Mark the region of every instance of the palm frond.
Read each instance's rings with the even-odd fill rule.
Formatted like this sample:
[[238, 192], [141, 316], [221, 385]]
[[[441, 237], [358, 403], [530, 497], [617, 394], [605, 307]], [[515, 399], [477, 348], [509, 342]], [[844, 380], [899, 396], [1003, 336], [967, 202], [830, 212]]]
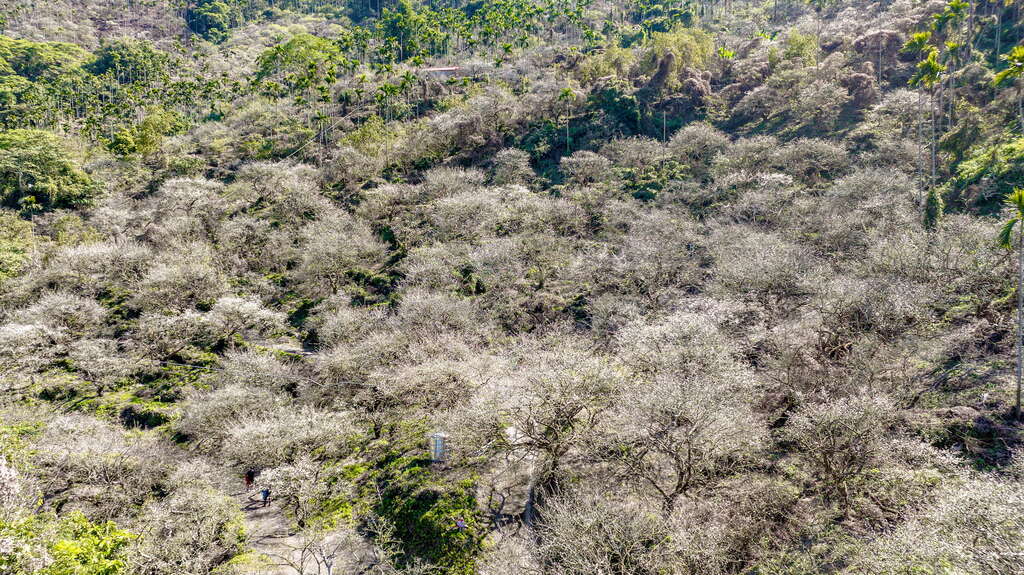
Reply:
[[1004, 201], [1008, 205], [1014, 208], [1017, 212], [1017, 216], [1020, 217], [1024, 212], [1024, 188], [1014, 188], [1014, 190], [1007, 195]]
[[1024, 76], [1024, 46], [1016, 46], [1008, 53], [999, 57], [1007, 63], [1007, 68], [999, 72], [994, 78], [992, 84], [998, 86], [1007, 80], [1014, 80]]
[[1013, 249], [1013, 229], [1019, 220], [1018, 216], [1007, 221], [1001, 228], [997, 238], [997, 241], [1000, 246], [1007, 249]]

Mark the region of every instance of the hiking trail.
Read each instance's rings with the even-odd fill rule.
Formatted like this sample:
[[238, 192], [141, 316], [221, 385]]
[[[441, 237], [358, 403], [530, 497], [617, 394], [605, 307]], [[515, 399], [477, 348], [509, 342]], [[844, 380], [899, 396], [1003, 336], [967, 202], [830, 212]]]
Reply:
[[248, 544], [254, 554], [265, 556], [267, 560], [253, 575], [300, 575], [300, 569], [302, 540], [292, 529], [290, 522], [272, 496], [268, 505], [263, 507], [258, 490], [237, 493], [233, 496], [238, 501], [245, 519], [246, 532], [248, 536]]

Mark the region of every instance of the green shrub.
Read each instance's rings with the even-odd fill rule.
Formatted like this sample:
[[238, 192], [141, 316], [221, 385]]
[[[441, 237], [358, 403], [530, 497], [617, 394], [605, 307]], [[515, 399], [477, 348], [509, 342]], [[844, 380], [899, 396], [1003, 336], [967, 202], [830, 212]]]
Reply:
[[[49, 515], [37, 515], [10, 521], [0, 521], [0, 537], [9, 541], [12, 552], [0, 554], [0, 572], [12, 575], [27, 575], [31, 573], [38, 575], [117, 575], [127, 572], [126, 552], [136, 536], [119, 528], [113, 522], [93, 523], [80, 512], [75, 512], [62, 519], [57, 519]], [[50, 563], [39, 569], [39, 558], [45, 554], [49, 556]]]
[[17, 129], [0, 133], [0, 205], [21, 209], [24, 214], [60, 208], [76, 208], [88, 205], [101, 191], [100, 186], [73, 161], [70, 153], [58, 136], [46, 131], [27, 129]]
[[990, 146], [977, 151], [957, 167], [955, 176], [952, 182], [952, 196], [966, 207], [977, 207], [985, 211], [995, 211], [1000, 208], [1002, 199], [1013, 190], [1014, 186], [1024, 180], [1024, 138], [1019, 138], [1006, 144]]
[[223, 0], [199, 0], [187, 11], [187, 22], [190, 29], [195, 33], [212, 42], [220, 42], [228, 37], [232, 23], [234, 12], [231, 6]]
[[611, 82], [611, 83], [592, 93], [589, 97], [588, 105], [604, 114], [609, 128], [614, 132], [618, 132], [629, 135], [638, 133], [640, 129], [641, 116], [639, 104], [635, 95], [629, 93], [628, 83], [621, 81]]
[[177, 113], [160, 109], [150, 111], [139, 123], [119, 131], [110, 140], [107, 146], [112, 152], [124, 156], [137, 154], [142, 155], [151, 155], [158, 151], [164, 136], [179, 133], [186, 127], [183, 120]]
[[129, 83], [137, 81], [152, 80], [166, 75], [169, 59], [167, 54], [154, 48], [150, 42], [140, 40], [123, 39], [104, 44], [97, 52], [95, 58], [86, 68], [90, 72], [97, 75], [112, 73], [120, 83]]
[[34, 241], [31, 224], [19, 218], [12, 212], [2, 211], [0, 215], [0, 282], [18, 275], [23, 269], [29, 257]]
[[703, 69], [706, 64], [714, 53], [714, 44], [711, 36], [700, 30], [688, 28], [685, 28], [670, 32], [656, 32], [651, 34], [648, 53], [641, 63], [641, 74], [653, 76], [664, 58], [672, 57], [671, 67], [668, 71], [669, 83], [664, 87], [670, 90], [677, 90], [680, 86], [679, 72], [687, 67]]
[[793, 62], [803, 66], [809, 66], [814, 65], [817, 60], [818, 54], [818, 39], [814, 36], [810, 34], [803, 34], [793, 29], [785, 38], [783, 52], [782, 56], [785, 60]]
[[77, 67], [88, 57], [88, 52], [72, 44], [55, 42], [47, 43], [39, 43], [0, 35], [0, 73], [13, 73], [34, 81], [46, 76], [57, 75]]

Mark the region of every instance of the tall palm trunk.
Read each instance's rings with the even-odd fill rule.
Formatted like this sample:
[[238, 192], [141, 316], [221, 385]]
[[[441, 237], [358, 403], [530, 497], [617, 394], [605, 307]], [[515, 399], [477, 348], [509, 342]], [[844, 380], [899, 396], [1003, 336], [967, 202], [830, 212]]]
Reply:
[[933, 87], [930, 99], [931, 127], [930, 125], [931, 133], [931, 187], [934, 187], [936, 183], [937, 156], [936, 125], [935, 109], [936, 105], [935, 98], [935, 92]]
[[1001, 28], [1002, 24], [1001, 20], [1002, 10], [1002, 5], [996, 2], [995, 44], [995, 51], [996, 65], [997, 67], [1001, 48]]
[[923, 182], [924, 174], [924, 148], [922, 130], [922, 125], [924, 120], [923, 101], [923, 90], [919, 88], [918, 91], [918, 119], [916, 128], [917, 134], [917, 146], [918, 150], [917, 157], [918, 176]]
[[1018, 114], [1021, 127], [1021, 132], [1024, 136], [1024, 80], [1020, 80], [1017, 89], [1017, 94]]
[[1024, 374], [1024, 358], [1022, 346], [1022, 322], [1024, 322], [1024, 224], [1018, 234], [1018, 271], [1017, 306], [1016, 351], [1017, 355], [1016, 372], [1016, 392], [1014, 414], [1016, 418], [1020, 419], [1021, 415], [1022, 381]]

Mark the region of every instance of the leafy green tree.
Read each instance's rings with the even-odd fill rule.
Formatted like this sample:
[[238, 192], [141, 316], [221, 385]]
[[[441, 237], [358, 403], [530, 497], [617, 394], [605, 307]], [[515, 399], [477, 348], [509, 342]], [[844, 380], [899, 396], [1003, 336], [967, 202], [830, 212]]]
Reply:
[[[932, 32], [929, 30], [913, 33], [900, 49], [901, 53], [913, 55], [920, 58], [933, 49], [931, 42]], [[918, 91], [918, 102], [919, 118], [916, 124], [916, 140], [918, 147], [918, 173], [923, 172], [923, 162], [920, 158], [923, 153], [923, 138], [921, 132], [922, 119], [920, 119], [923, 112], [924, 107], [922, 102], [924, 91], [920, 88]]]
[[0, 133], [0, 205], [20, 209], [25, 213], [61, 208], [74, 208], [89, 204], [101, 191], [100, 186], [74, 162], [60, 138], [49, 132], [38, 130], [18, 129]]
[[[1004, 224], [999, 233], [998, 242], [1002, 247], [1013, 250], [1015, 241], [1018, 255], [1017, 304], [1017, 325], [1015, 346], [1017, 358], [1016, 371], [1016, 392], [1014, 414], [1019, 419], [1021, 414], [1022, 377], [1024, 379], [1024, 350], [1022, 350], [1022, 329], [1024, 329], [1024, 224], [1018, 226], [1024, 219], [1024, 189], [1016, 188], [1006, 197], [1006, 203], [1012, 211], [1012, 217]], [[1017, 231], [1017, 237], [1013, 238], [1015, 227]]]
[[816, 65], [819, 55], [819, 41], [817, 37], [806, 34], [802, 34], [793, 29], [786, 37], [784, 41], [784, 47], [782, 55], [785, 60], [800, 63], [805, 66]]
[[942, 12], [933, 14], [933, 20], [932, 27], [936, 32], [950, 36], [958, 30], [960, 25], [967, 16], [968, 11], [970, 4], [964, 0], [951, 0]]
[[149, 111], [145, 118], [136, 125], [121, 130], [112, 137], [108, 144], [108, 148], [115, 153], [125, 156], [136, 154], [146, 156], [153, 154], [158, 151], [164, 136], [180, 132], [186, 126], [179, 115], [173, 112], [161, 109], [155, 109]]
[[18, 75], [11, 74], [9, 75], [0, 75], [0, 126], [7, 127], [14, 127], [22, 122], [36, 111], [31, 102], [34, 94], [38, 91], [38, 87], [32, 82]]
[[687, 2], [676, 0], [661, 1], [657, 0], [633, 0], [629, 6], [629, 18], [649, 32], [668, 32], [677, 25], [690, 26], [696, 18], [693, 5]]
[[668, 68], [665, 72], [668, 80], [664, 87], [670, 90], [677, 90], [681, 83], [679, 72], [688, 67], [703, 68], [715, 53], [712, 37], [701, 30], [684, 28], [669, 33], [652, 33], [648, 44], [650, 49], [646, 58], [641, 63], [643, 74], [654, 75], [664, 59], [668, 61]]
[[28, 259], [34, 239], [31, 223], [21, 219], [11, 212], [3, 211], [0, 215], [0, 283], [7, 279], [15, 276], [20, 273]]
[[934, 14], [932, 28], [935, 33], [933, 36], [941, 36], [946, 40], [939, 45], [945, 48], [942, 54], [942, 59], [947, 65], [950, 71], [943, 77], [948, 89], [948, 115], [950, 126], [952, 126], [956, 97], [956, 72], [962, 64], [971, 46], [963, 25], [968, 15], [969, 3], [963, 0], [951, 0], [941, 13]]
[[113, 74], [119, 83], [124, 84], [166, 77], [169, 58], [167, 54], [154, 48], [150, 42], [132, 39], [122, 39], [112, 42], [103, 44], [96, 54], [95, 59], [86, 66], [86, 70], [96, 75]]
[[621, 133], [629, 135], [638, 133], [641, 128], [641, 117], [640, 106], [635, 95], [630, 92], [628, 83], [624, 81], [615, 79], [599, 89], [592, 92], [589, 97], [588, 106], [601, 112], [613, 133]]
[[1001, 56], [1008, 66], [994, 77], [994, 84], [997, 86], [1009, 80], [1009, 81], [1018, 81], [1017, 92], [1018, 113], [1022, 134], [1024, 134], [1024, 86], [1020, 85], [1021, 78], [1024, 77], [1024, 45], [1020, 45], [1014, 47], [1010, 52]]
[[956, 168], [956, 176], [952, 181], [951, 191], [953, 195], [961, 195], [970, 188], [982, 185], [991, 190], [988, 195], [976, 198], [975, 203], [987, 210], [994, 208], [998, 209], [1002, 199], [1024, 180], [1024, 138], [1017, 138], [1008, 142], [976, 147]]
[[188, 26], [195, 33], [212, 42], [218, 43], [227, 38], [232, 22], [234, 12], [231, 5], [222, 0], [199, 0], [187, 13]]
[[419, 11], [407, 0], [400, 0], [395, 9], [386, 9], [377, 22], [378, 31], [386, 38], [394, 40], [399, 50], [398, 59], [402, 60], [419, 54], [424, 51], [426, 44], [430, 42], [432, 32], [436, 32], [437, 28], [430, 25], [429, 19], [434, 15], [428, 12]]
[[[0, 36], [0, 125], [7, 128], [44, 125], [55, 116], [66, 115], [69, 111], [66, 98], [59, 98], [59, 87], [73, 83], [85, 76], [80, 65], [89, 58], [88, 52], [74, 45], [61, 43], [43, 43]], [[81, 98], [82, 90], [74, 90], [74, 94]]]
[[37, 42], [0, 36], [0, 74], [5, 70], [33, 81], [46, 77], [56, 76], [75, 68], [85, 61], [89, 55], [85, 50], [72, 44], [56, 42]]
[[341, 70], [350, 67], [350, 63], [337, 43], [327, 39], [304, 33], [295, 36], [286, 42], [265, 50], [259, 57], [257, 79], [267, 92], [280, 95], [285, 94], [292, 94], [300, 104], [312, 101], [328, 102], [330, 98], [330, 87], [336, 80]]

